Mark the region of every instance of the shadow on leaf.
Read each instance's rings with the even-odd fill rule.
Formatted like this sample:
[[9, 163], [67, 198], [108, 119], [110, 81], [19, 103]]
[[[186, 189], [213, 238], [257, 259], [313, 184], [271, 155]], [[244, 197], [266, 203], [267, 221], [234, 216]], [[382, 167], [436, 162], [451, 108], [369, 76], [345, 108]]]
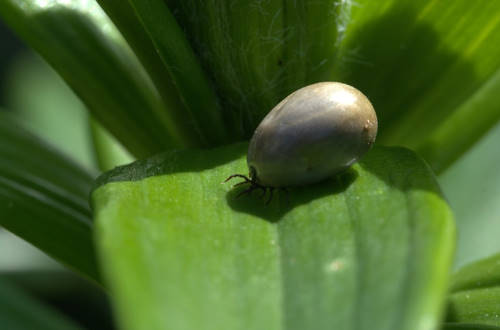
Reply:
[[[337, 64], [338, 71], [334, 78], [341, 81], [355, 86], [368, 96], [376, 109], [379, 121], [379, 141], [396, 145], [413, 146], [443, 121], [477, 88], [478, 80], [471, 63], [466, 60], [461, 53], [453, 50], [443, 41], [443, 32], [437, 31], [434, 26], [421, 17], [421, 9], [405, 2], [396, 4], [381, 15], [377, 16], [363, 24], [354, 25], [342, 47], [342, 51]], [[411, 124], [412, 130], [401, 126], [401, 121]]]
[[248, 188], [248, 185], [241, 185], [230, 190], [226, 195], [226, 199], [229, 205], [234, 211], [248, 213], [270, 222], [279, 222], [283, 216], [296, 207], [307, 204], [316, 199], [343, 193], [356, 179], [358, 176], [357, 170], [350, 168], [345, 171], [336, 175], [333, 177], [322, 182], [310, 185], [298, 187], [292, 187], [284, 189], [276, 189], [269, 204], [265, 205], [269, 196], [269, 191], [262, 195], [262, 190], [256, 190], [246, 195], [239, 197], [236, 196]]

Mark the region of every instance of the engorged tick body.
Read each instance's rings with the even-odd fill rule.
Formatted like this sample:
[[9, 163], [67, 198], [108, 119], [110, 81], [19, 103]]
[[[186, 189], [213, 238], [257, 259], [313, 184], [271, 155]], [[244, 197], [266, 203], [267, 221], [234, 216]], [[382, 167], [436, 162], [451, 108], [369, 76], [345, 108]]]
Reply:
[[260, 188], [279, 188], [311, 184], [325, 179], [349, 167], [371, 148], [375, 140], [378, 126], [375, 111], [366, 96], [352, 86], [336, 82], [321, 82], [301, 88], [288, 96], [272, 109], [258, 126], [250, 142], [247, 158], [250, 179], [240, 175], [235, 176], [245, 178], [244, 183], [248, 182], [252, 185], [245, 192]]

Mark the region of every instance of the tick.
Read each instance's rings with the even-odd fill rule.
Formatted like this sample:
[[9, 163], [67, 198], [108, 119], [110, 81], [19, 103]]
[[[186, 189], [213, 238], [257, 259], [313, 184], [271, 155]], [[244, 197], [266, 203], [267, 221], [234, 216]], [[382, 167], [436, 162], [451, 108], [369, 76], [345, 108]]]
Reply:
[[305, 185], [319, 182], [344, 170], [350, 166], [369, 150], [375, 141], [378, 125], [375, 110], [366, 96], [354, 87], [338, 82], [320, 82], [301, 88], [285, 98], [269, 112], [256, 129], [250, 141], [247, 157], [249, 175], [235, 174], [227, 178], [225, 182], [237, 177], [245, 180], [235, 185], [249, 184], [248, 188], [240, 193], [237, 197], [257, 189], [263, 190], [263, 196], [267, 189], [271, 192], [266, 204], [271, 201], [274, 189]]

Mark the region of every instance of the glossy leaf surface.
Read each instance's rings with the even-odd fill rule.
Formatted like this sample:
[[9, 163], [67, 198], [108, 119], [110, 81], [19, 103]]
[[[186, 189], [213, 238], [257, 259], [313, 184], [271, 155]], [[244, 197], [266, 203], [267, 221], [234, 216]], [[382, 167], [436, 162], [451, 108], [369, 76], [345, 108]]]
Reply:
[[246, 172], [246, 143], [207, 151], [172, 151], [116, 169], [102, 176], [92, 198], [96, 216], [97, 241], [104, 273], [115, 300], [119, 322], [124, 329], [368, 329], [429, 329], [437, 326], [441, 316], [454, 242], [454, 227], [451, 214], [428, 167], [410, 151], [398, 148], [376, 148], [349, 171], [320, 184], [278, 192], [267, 207], [257, 193], [237, 199], [236, 195], [245, 187], [233, 188], [220, 184], [229, 174]]

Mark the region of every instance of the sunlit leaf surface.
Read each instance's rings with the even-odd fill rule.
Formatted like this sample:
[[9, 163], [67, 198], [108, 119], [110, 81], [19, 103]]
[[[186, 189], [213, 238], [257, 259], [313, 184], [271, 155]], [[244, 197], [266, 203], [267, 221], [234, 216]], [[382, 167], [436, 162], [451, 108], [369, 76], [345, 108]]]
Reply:
[[246, 172], [245, 143], [208, 151], [172, 151], [114, 170], [101, 177], [92, 197], [96, 218], [97, 239], [103, 270], [116, 305], [119, 322], [124, 329], [393, 329], [433, 329], [440, 320], [454, 243], [454, 226], [449, 208], [443, 199], [428, 167], [410, 151], [398, 148], [376, 148], [349, 171], [320, 184], [278, 192], [267, 207], [257, 193], [237, 199], [236, 195], [245, 187], [234, 188], [220, 183], [230, 174]]
[[441, 171], [455, 160], [500, 119], [500, 109], [496, 97], [500, 82], [499, 76], [500, 58], [500, 2], [484, 0], [472, 2], [465, 0], [450, 1], [428, 0], [391, 0], [375, 1], [364, 0], [352, 2], [352, 16], [348, 22], [335, 65], [336, 71], [335, 78], [354, 85], [365, 93], [372, 101], [379, 115], [380, 131], [379, 143], [407, 146], [420, 152], [436, 171]]

